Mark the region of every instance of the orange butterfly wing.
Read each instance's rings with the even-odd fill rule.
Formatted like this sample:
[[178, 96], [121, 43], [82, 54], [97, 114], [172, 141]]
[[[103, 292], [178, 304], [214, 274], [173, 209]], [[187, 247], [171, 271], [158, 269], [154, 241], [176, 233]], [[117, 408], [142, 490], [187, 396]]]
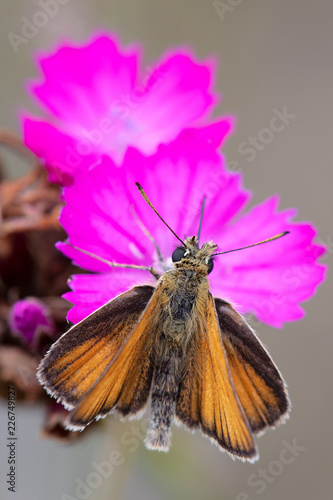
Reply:
[[138, 286], [118, 296], [67, 331], [51, 348], [40, 364], [38, 371], [39, 380], [50, 394], [62, 402], [69, 409], [74, 408], [78, 403], [90, 390], [95, 383], [102, 375], [115, 357], [126, 339], [134, 329], [154, 292], [156, 288], [149, 286]]
[[72, 429], [80, 429], [87, 425], [95, 418], [102, 418], [112, 411], [118, 412], [123, 415], [134, 414], [143, 409], [149, 396], [154, 367], [154, 349], [157, 332], [161, 283], [157, 288], [146, 308], [143, 315], [122, 347], [105, 369], [103, 373], [91, 389], [71, 412], [68, 421], [68, 427]]
[[221, 336], [227, 357], [231, 374], [236, 391], [242, 406], [253, 431], [257, 433], [268, 427], [276, 424], [287, 416], [289, 409], [289, 401], [285, 384], [279, 371], [253, 331], [240, 314], [235, 311], [230, 304], [220, 299], [215, 299], [215, 303], [221, 332]]
[[210, 293], [207, 298], [206, 311], [206, 318], [202, 323], [206, 327], [198, 332], [198, 338], [193, 338], [189, 353], [189, 367], [180, 384], [176, 409], [176, 418], [191, 428], [201, 427], [202, 432], [214, 440], [218, 445], [232, 454], [244, 459], [251, 460], [255, 459], [257, 454], [252, 432], [235, 390], [230, 373], [224, 349], [220, 337], [220, 333], [214, 303]]

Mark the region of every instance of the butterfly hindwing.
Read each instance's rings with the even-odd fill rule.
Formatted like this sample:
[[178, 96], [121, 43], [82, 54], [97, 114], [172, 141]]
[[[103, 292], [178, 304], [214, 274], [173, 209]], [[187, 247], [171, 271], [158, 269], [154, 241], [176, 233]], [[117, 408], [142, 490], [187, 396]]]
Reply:
[[238, 399], [230, 374], [228, 364], [221, 339], [214, 303], [210, 293], [207, 298], [206, 316], [202, 330], [198, 332], [198, 338], [189, 351], [190, 359], [189, 367], [180, 385], [176, 410], [176, 415], [179, 420], [191, 428], [201, 427], [202, 432], [213, 440], [222, 448], [242, 459], [253, 460], [257, 457], [256, 449], [251, 429]]
[[67, 331], [51, 348], [40, 364], [38, 375], [40, 381], [51, 395], [59, 399], [69, 409], [73, 408], [90, 390], [94, 383], [98, 380], [117, 353], [138, 322], [154, 292], [156, 288], [149, 286], [137, 286], [126, 292], [119, 295]]
[[253, 432], [257, 433], [268, 427], [276, 424], [287, 416], [289, 409], [289, 401], [285, 384], [280, 373], [267, 352], [247, 322], [233, 308], [230, 304], [216, 297], [215, 303], [222, 339], [235, 389]]
[[153, 295], [140, 319], [131, 334], [127, 338], [119, 352], [111, 361], [89, 392], [81, 400], [69, 415], [68, 427], [72, 429], [82, 429], [94, 419], [105, 416], [112, 411], [125, 415], [134, 415], [143, 409], [149, 397], [154, 367], [154, 351], [159, 313], [159, 304], [161, 285], [159, 285]]

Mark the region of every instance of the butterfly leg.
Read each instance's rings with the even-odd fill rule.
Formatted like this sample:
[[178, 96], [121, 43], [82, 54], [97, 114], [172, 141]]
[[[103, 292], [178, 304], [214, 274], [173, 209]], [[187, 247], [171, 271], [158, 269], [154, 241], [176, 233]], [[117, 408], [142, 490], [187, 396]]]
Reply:
[[67, 243], [68, 245], [77, 250], [108, 265], [113, 268], [126, 268], [131, 269], [146, 270], [150, 272], [157, 280], [160, 278], [160, 274], [151, 266], [143, 266], [127, 264], [121, 264], [112, 262], [107, 260], [92, 253], [69, 243]]

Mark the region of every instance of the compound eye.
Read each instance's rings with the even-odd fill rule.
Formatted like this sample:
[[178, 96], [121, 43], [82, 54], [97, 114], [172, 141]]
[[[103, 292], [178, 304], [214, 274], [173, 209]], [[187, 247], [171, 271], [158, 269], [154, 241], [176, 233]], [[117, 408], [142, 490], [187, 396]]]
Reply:
[[186, 250], [186, 248], [181, 247], [177, 247], [173, 252], [172, 256], [172, 260], [173, 262], [177, 262], [181, 261], [185, 254]]
[[208, 265], [208, 269], [207, 274], [210, 274], [212, 271], [214, 266], [213, 261], [214, 260], [210, 259], [208, 261], [207, 267]]

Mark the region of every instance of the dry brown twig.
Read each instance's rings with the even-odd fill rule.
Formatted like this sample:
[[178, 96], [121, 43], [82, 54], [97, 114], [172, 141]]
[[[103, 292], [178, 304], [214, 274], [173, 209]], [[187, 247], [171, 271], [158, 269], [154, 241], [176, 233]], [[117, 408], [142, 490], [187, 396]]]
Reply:
[[25, 175], [17, 179], [3, 181], [0, 185], [0, 236], [6, 236], [14, 233], [48, 229], [59, 229], [60, 225], [58, 219], [60, 209], [62, 205], [59, 195], [59, 187], [48, 182], [45, 168], [41, 165], [39, 161], [24, 145], [18, 136], [6, 130], [0, 130], [0, 145], [7, 147], [16, 154], [24, 157], [30, 166], [29, 172]]

